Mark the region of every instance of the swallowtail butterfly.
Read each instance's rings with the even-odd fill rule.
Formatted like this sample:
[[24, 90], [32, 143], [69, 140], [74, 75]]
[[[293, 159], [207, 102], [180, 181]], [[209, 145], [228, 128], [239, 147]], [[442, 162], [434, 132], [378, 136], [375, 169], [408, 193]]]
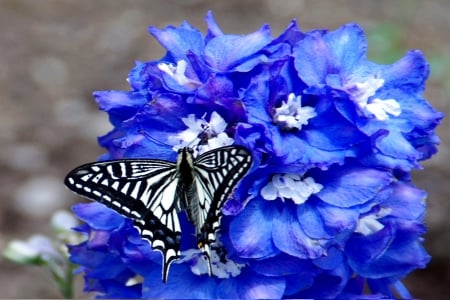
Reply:
[[178, 216], [178, 212], [185, 210], [189, 220], [196, 228], [198, 246], [202, 251], [208, 262], [208, 271], [211, 276], [211, 245], [216, 242], [216, 231], [220, 228], [221, 212], [223, 205], [238, 182], [246, 173], [251, 165], [252, 159], [250, 153], [244, 148], [240, 146], [226, 146], [203, 153], [194, 159], [192, 149], [188, 147], [179, 150], [176, 162], [154, 159], [128, 159], [98, 162], [86, 164], [72, 170], [65, 179], [66, 186], [74, 192], [86, 198], [100, 202], [126, 217], [132, 219], [142, 238], [149, 241], [153, 249], [158, 250], [162, 253], [163, 259], [162, 277], [163, 283], [167, 281], [170, 264], [180, 257], [181, 228]]

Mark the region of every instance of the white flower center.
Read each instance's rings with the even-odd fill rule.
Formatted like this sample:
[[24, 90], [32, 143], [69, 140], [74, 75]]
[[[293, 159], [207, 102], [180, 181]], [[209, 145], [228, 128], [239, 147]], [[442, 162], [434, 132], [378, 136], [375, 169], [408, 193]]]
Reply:
[[383, 121], [389, 119], [389, 115], [396, 117], [401, 114], [401, 108], [399, 103], [394, 99], [382, 99], [376, 98], [372, 99], [369, 104], [369, 98], [373, 97], [378, 89], [380, 89], [384, 84], [384, 80], [380, 78], [371, 77], [366, 82], [358, 83], [351, 84], [347, 89], [352, 96], [355, 101], [362, 111], [368, 116], [375, 116], [376, 119]]
[[377, 220], [391, 213], [391, 209], [389, 208], [381, 208], [380, 210], [373, 214], [367, 215], [359, 219], [358, 222], [355, 232], [363, 234], [365, 236], [375, 233], [379, 231], [384, 228], [384, 225]]
[[164, 72], [171, 77], [180, 85], [191, 88], [195, 88], [201, 85], [201, 82], [188, 78], [185, 74], [187, 65], [187, 63], [185, 60], [182, 60], [178, 61], [176, 66], [175, 66], [171, 64], [164, 63], [160, 63], [157, 65], [158, 69], [159, 69]]
[[316, 116], [317, 114], [312, 107], [307, 106], [303, 107], [301, 105], [301, 96], [296, 96], [292, 92], [288, 97], [287, 102], [283, 101], [281, 106], [275, 109], [275, 113], [273, 117], [273, 122], [283, 129], [289, 130], [294, 129], [301, 129], [302, 126], [308, 124], [308, 120]]
[[[224, 146], [232, 145], [234, 143], [234, 139], [230, 138], [225, 131], [228, 125], [222, 117], [218, 113], [214, 111], [211, 115], [209, 123], [204, 118], [197, 119], [194, 114], [189, 114], [187, 118], [182, 118], [183, 122], [188, 128], [174, 136], [169, 137], [169, 142], [174, 145], [173, 150], [177, 151], [182, 148], [194, 144], [198, 145], [195, 150], [200, 154], [210, 150]], [[203, 143], [205, 138], [207, 139], [207, 144]]]
[[274, 200], [279, 197], [284, 201], [286, 199], [291, 199], [296, 204], [301, 204], [305, 202], [311, 195], [319, 192], [323, 187], [321, 184], [316, 183], [312, 177], [308, 177], [303, 179], [300, 175], [294, 174], [275, 174], [270, 182], [266, 183], [268, 184], [262, 188], [261, 193], [262, 197], [267, 200]]
[[[220, 247], [216, 248], [212, 248], [210, 260], [211, 260], [212, 274], [217, 277], [222, 279], [226, 278], [235, 277], [241, 273], [241, 269], [246, 266], [243, 264], [239, 264], [225, 257], [224, 252], [220, 251]], [[180, 263], [185, 262], [189, 262], [192, 273], [199, 275], [208, 274], [208, 262], [201, 251], [202, 250], [196, 249], [190, 249], [182, 252], [184, 257], [180, 260]]]

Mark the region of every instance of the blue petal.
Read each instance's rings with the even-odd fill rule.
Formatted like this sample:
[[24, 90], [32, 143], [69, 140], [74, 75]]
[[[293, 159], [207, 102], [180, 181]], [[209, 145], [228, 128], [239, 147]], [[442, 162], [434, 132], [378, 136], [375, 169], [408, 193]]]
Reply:
[[287, 28], [281, 33], [279, 37], [275, 38], [272, 43], [274, 44], [283, 43], [287, 43], [292, 46], [299, 42], [302, 38], [304, 38], [305, 34], [301, 32], [299, 28], [298, 27], [297, 22], [294, 18], [289, 24]]
[[198, 89], [196, 97], [207, 100], [211, 103], [211, 99], [212, 100], [216, 101], [222, 98], [229, 98], [234, 96], [233, 83], [228, 77], [219, 75], [213, 75], [208, 78], [207, 82]]
[[109, 242], [111, 238], [111, 233], [110, 231], [102, 230], [91, 230], [91, 232], [87, 241], [87, 246], [88, 248], [93, 250], [104, 251], [104, 252], [108, 251], [109, 247]]
[[255, 260], [251, 262], [249, 267], [254, 271], [259, 274], [266, 276], [286, 276], [300, 273], [303, 274], [308, 274], [308, 276], [312, 276], [315, 272], [315, 268], [311, 261], [312, 260], [302, 260], [296, 257], [291, 256], [284, 253], [281, 253], [275, 256], [265, 259], [259, 260]]
[[188, 61], [187, 56], [188, 52], [192, 52], [198, 55], [203, 54], [204, 48], [204, 42], [202, 33], [198, 30], [192, 27], [185, 22], [181, 27], [175, 28], [177, 27], [169, 26], [165, 28], [167, 29], [161, 30], [153, 26], [149, 27], [149, 31], [160, 43], [168, 52], [173, 60], [172, 62], [176, 63], [180, 60]]
[[336, 268], [321, 273], [314, 277], [314, 281], [312, 286], [298, 293], [291, 296], [293, 298], [299, 298], [330, 299], [334, 299], [345, 287], [352, 273], [349, 267], [345, 264], [340, 264]]
[[308, 236], [308, 237], [316, 239], [327, 239], [333, 237], [327, 231], [324, 223], [325, 221], [319, 212], [315, 207], [317, 205], [317, 201], [313, 202], [313, 199], [309, 199], [307, 202], [302, 205], [298, 205], [297, 210], [297, 216], [301, 227]]
[[110, 209], [102, 204], [95, 202], [84, 204], [75, 204], [72, 209], [76, 216], [91, 226], [92, 228], [100, 230], [113, 230], [123, 225], [125, 218], [111, 209]]
[[294, 296], [297, 292], [310, 288], [314, 283], [314, 279], [317, 273], [321, 273], [317, 270], [313, 272], [309, 271], [303, 272], [300, 269], [298, 274], [287, 276], [285, 276], [286, 284], [285, 293], [284, 298], [291, 299], [301, 299]]
[[267, 84], [272, 76], [272, 73], [278, 71], [265, 67], [261, 73], [256, 76], [252, 77], [248, 87], [242, 94], [242, 98], [247, 110], [249, 115], [248, 118], [250, 123], [272, 123], [272, 118], [269, 112], [270, 107], [267, 102], [269, 98], [270, 92]]
[[121, 261], [120, 257], [117, 255], [111, 255], [111, 253], [100, 251], [94, 251], [83, 247], [82, 243], [81, 245], [75, 246], [71, 246], [70, 249], [71, 256], [70, 259], [71, 262], [89, 268], [89, 272], [88, 276], [91, 278], [100, 279], [106, 279], [118, 277], [122, 272], [126, 271], [126, 267]]
[[307, 84], [311, 86], [325, 84], [326, 80], [328, 74], [334, 74], [343, 75], [348, 73], [361, 60], [365, 58], [366, 48], [366, 43], [364, 35], [360, 27], [354, 24], [349, 24], [341, 27], [337, 31], [328, 32], [319, 30], [308, 33], [304, 39], [300, 41], [294, 49], [295, 64], [299, 77]]
[[[317, 116], [308, 121], [308, 125], [305, 131], [305, 135], [312, 146], [325, 150], [333, 151], [345, 149], [350, 152], [354, 148], [363, 142], [368, 140], [368, 134], [357, 127], [355, 123], [360, 117], [357, 112], [355, 104], [344, 92], [334, 89], [326, 88], [322, 89], [312, 88], [307, 88], [307, 96], [311, 97], [315, 102], [314, 106]], [[308, 97], [303, 98], [308, 100]]]
[[295, 206], [286, 203], [283, 208], [280, 216], [273, 220], [273, 241], [277, 248], [290, 255], [303, 259], [313, 259], [322, 255], [325, 251], [324, 247], [326, 242], [325, 240], [312, 239], [307, 236], [302, 229], [298, 220]]
[[278, 299], [282, 298], [285, 287], [285, 282], [284, 278], [277, 278], [253, 275], [245, 280], [243, 286], [240, 290], [241, 290], [240, 295], [241, 295], [240, 299]]
[[417, 161], [422, 155], [409, 143], [401, 132], [394, 131], [390, 131], [388, 135], [384, 137], [378, 139], [375, 144], [377, 149], [382, 153], [387, 156], [394, 157], [397, 159], [403, 159], [411, 161]]
[[314, 265], [324, 270], [332, 270], [337, 268], [343, 264], [345, 264], [344, 259], [344, 257], [342, 251], [334, 247], [331, 247], [327, 249], [327, 254], [314, 260], [313, 261]]
[[347, 245], [345, 251], [348, 254], [350, 266], [361, 275], [370, 278], [377, 278], [393, 276], [399, 278], [417, 268], [424, 268], [430, 258], [424, 249], [418, 237], [424, 233], [425, 229], [422, 225], [409, 222], [401, 222], [397, 221], [397, 223], [385, 223], [385, 228], [376, 233], [366, 237], [354, 236]]
[[136, 112], [138, 108], [144, 106], [148, 101], [147, 97], [140, 93], [134, 93], [119, 91], [98, 91], [93, 94], [97, 103], [98, 103], [100, 109], [107, 112], [114, 109], [120, 109], [120, 115], [130, 115]]
[[208, 33], [206, 39], [206, 41], [208, 41], [213, 38], [217, 36], [223, 35], [223, 33], [222, 31], [216, 22], [213, 15], [212, 11], [208, 11], [205, 20], [206, 21], [208, 28]]
[[361, 299], [378, 299], [382, 298], [382, 295], [363, 295], [363, 293], [365, 285], [365, 279], [359, 276], [355, 276], [355, 277], [350, 278], [346, 286], [342, 292], [335, 298], [338, 299], [356, 299], [354, 300]]
[[272, 221], [278, 217], [276, 206], [259, 198], [255, 198], [246, 206], [244, 210], [231, 221], [229, 232], [230, 238], [235, 249], [239, 256], [246, 258], [263, 258], [275, 255], [277, 251], [272, 242]]
[[205, 50], [205, 60], [210, 67], [218, 72], [225, 72], [233, 69], [252, 57], [265, 46], [270, 43], [272, 39], [270, 35], [270, 28], [268, 25], [264, 25], [260, 30], [250, 34], [242, 36], [232, 35], [220, 35], [209, 41]]
[[140, 238], [141, 244], [139, 245], [134, 245], [127, 241], [124, 243], [122, 261], [134, 272], [143, 276], [145, 276], [149, 273], [156, 270], [159, 271], [160, 279], [162, 278], [162, 268], [161, 264], [163, 259], [160, 251], [153, 251], [151, 248], [150, 243], [141, 239]]
[[324, 203], [320, 201], [317, 201], [310, 204], [312, 199], [303, 205], [298, 206], [297, 212], [299, 221], [304, 231], [309, 237], [318, 239], [323, 238], [332, 238], [347, 231], [353, 231], [356, 226], [359, 215], [358, 209], [350, 209], [333, 206]]
[[[186, 125], [182, 122], [181, 117], [186, 117], [191, 113], [196, 113], [186, 103], [184, 99], [176, 94], [170, 93], [166, 93], [159, 96], [141, 110], [132, 121], [141, 126], [141, 129], [151, 133], [153, 138], [157, 139], [159, 137], [153, 135], [158, 133], [158, 131], [162, 131], [162, 133], [167, 135], [167, 131], [176, 132], [181, 129], [185, 129]], [[202, 112], [198, 114], [201, 115], [205, 112]]]
[[329, 204], [340, 207], [349, 207], [365, 203], [375, 197], [378, 192], [392, 181], [392, 177], [390, 173], [384, 171], [354, 166], [349, 166], [345, 168], [341, 167], [333, 167], [328, 171], [314, 175], [315, 180], [323, 185], [324, 187], [317, 195], [321, 200]]
[[190, 299], [212, 299], [217, 297], [217, 285], [215, 279], [204, 275], [200, 276], [194, 275], [187, 264], [177, 264], [175, 263], [171, 265], [169, 278], [166, 284], [161, 281], [161, 270], [154, 270], [146, 275], [143, 284], [142, 297], [148, 299], [162, 298], [167, 299], [177, 299], [181, 298]]
[[381, 201], [381, 205], [391, 209], [390, 217], [403, 219], [407, 220], [411, 220], [422, 221], [424, 217], [426, 206], [425, 200], [427, 196], [426, 192], [415, 187], [409, 184], [397, 181], [392, 184], [392, 191], [387, 195], [386, 199]]
[[382, 76], [385, 80], [385, 88], [400, 89], [404, 92], [409, 92], [410, 94], [421, 93], [424, 89], [424, 85], [430, 71], [429, 66], [420, 50], [409, 50], [406, 55], [396, 62], [383, 70]]
[[141, 294], [142, 286], [138, 284], [130, 286], [125, 285], [121, 282], [118, 282], [114, 280], [103, 280], [102, 283], [102, 287], [104, 290], [104, 294], [96, 297], [99, 299], [109, 299], [113, 298], [130, 299], [140, 299], [142, 298]]
[[[283, 158], [283, 163], [285, 168], [284, 173], [294, 172], [289, 170], [289, 168], [295, 168], [297, 173], [302, 173], [306, 171], [306, 168], [311, 168], [316, 167], [321, 168], [325, 168], [336, 163], [341, 163], [344, 159], [347, 153], [347, 149], [339, 151], [328, 151], [313, 147], [307, 142], [305, 137], [302, 132], [299, 133], [300, 137], [291, 133], [286, 133], [280, 132], [279, 128], [275, 126], [271, 126], [268, 128], [272, 136], [274, 155]], [[291, 151], [291, 149], [295, 149], [297, 151]], [[298, 155], [300, 153], [303, 155]]]
[[247, 299], [281, 299], [285, 288], [285, 282], [284, 278], [274, 277], [268, 277], [256, 274], [246, 269], [244, 269], [240, 276], [221, 281], [219, 285], [218, 293], [217, 297], [220, 298]]

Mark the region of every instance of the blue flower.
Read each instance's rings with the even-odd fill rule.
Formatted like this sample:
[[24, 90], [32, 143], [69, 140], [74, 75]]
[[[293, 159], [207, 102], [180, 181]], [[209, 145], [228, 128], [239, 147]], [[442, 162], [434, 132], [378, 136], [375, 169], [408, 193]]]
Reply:
[[[366, 41], [362, 29], [354, 24], [345, 25], [334, 31], [320, 30], [301, 32], [293, 20], [279, 37], [272, 38], [268, 24], [248, 35], [224, 35], [209, 12], [206, 18], [208, 29], [206, 36], [185, 21], [181, 26], [162, 29], [150, 27], [149, 31], [168, 52], [162, 59], [150, 62], [138, 62], [129, 75], [130, 91], [101, 91], [93, 94], [102, 111], [107, 112], [114, 129], [98, 140], [107, 151], [99, 160], [141, 157], [174, 160], [178, 149], [192, 144], [198, 154], [223, 146], [237, 144], [250, 149], [254, 164], [224, 206], [217, 247], [213, 249], [212, 277], [196, 244], [194, 229], [182, 211], [179, 215], [182, 229], [181, 258], [172, 264], [167, 283], [161, 281], [161, 255], [139, 236], [131, 221], [98, 203], [74, 205], [74, 213], [85, 223], [76, 229], [87, 238], [81, 244], [70, 246], [71, 259], [85, 276], [85, 291], [107, 298], [310, 298], [411, 297], [400, 280], [415, 269], [425, 267], [430, 258], [422, 245], [426, 193], [413, 185], [408, 173], [435, 152], [439, 141], [434, 131], [443, 116], [423, 98], [424, 85], [429, 72], [428, 65], [420, 51], [412, 50], [393, 65], [379, 65], [366, 59]], [[371, 295], [365, 295], [365, 286], [369, 286]]]

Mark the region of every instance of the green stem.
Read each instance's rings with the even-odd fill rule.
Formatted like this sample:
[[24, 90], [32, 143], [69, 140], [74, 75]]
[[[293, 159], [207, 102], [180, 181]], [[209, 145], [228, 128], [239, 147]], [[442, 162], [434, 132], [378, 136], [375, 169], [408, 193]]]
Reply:
[[54, 279], [61, 294], [64, 299], [73, 299], [73, 293], [74, 277], [73, 273], [74, 265], [70, 263], [69, 262], [65, 273], [63, 274], [58, 274], [57, 270], [52, 269], [51, 265], [49, 267]]

